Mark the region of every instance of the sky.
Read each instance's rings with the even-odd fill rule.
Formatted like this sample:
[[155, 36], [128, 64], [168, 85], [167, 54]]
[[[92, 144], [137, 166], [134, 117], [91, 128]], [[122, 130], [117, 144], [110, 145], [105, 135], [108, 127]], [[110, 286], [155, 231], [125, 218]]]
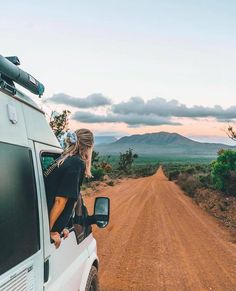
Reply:
[[42, 100], [32, 96], [46, 111], [69, 109], [71, 113], [70, 128], [88, 127], [100, 135], [114, 135], [118, 136], [141, 133], [164, 131], [176, 132], [198, 140], [222, 140], [229, 142], [225, 132], [229, 124], [234, 124], [236, 117], [236, 53], [236, 2], [232, 0], [221, 1], [217, 0], [145, 0], [53, 1], [24, 1], [0, 1], [2, 9], [0, 21], [1, 37], [1, 54], [5, 56], [16, 55], [21, 59], [21, 68], [29, 72], [43, 83], [46, 89]]

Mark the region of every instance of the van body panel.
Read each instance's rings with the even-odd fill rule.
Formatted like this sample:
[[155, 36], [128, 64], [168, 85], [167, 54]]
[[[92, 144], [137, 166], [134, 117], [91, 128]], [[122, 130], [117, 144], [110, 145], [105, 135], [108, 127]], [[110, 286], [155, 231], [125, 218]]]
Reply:
[[29, 139], [60, 148], [60, 145], [56, 137], [52, 131], [48, 123], [45, 118], [45, 117], [41, 112], [37, 111], [30, 107], [24, 104], [23, 109], [27, 133]]
[[[2, 275], [0, 277], [0, 291], [12, 290], [16, 290], [16, 287], [21, 286], [23, 288], [19, 290], [27, 290], [42, 291], [43, 281], [43, 271], [42, 264], [43, 266], [42, 257], [42, 252], [41, 250], [35, 254], [31, 257], [24, 261], [19, 264]], [[23, 289], [24, 285], [26, 289]]]
[[66, 240], [62, 241], [60, 248], [56, 250], [54, 245], [52, 245], [52, 250], [50, 258], [50, 270], [51, 268], [50, 278], [47, 284], [45, 284], [45, 290], [50, 291], [65, 291], [63, 290], [72, 291], [82, 291], [82, 289], [79, 289], [82, 276], [86, 269], [88, 265], [89, 258], [87, 248], [87, 238], [78, 245], [77, 244], [74, 232], [71, 232], [69, 236]]
[[[92, 253], [91, 253], [87, 261], [87, 263], [84, 269], [84, 270], [81, 281], [80, 288], [79, 290], [82, 291], [84, 291], [86, 287], [87, 281], [91, 268], [95, 262], [99, 262], [99, 260], [97, 255], [98, 254], [94, 252]], [[93, 237], [93, 242], [94, 240], [96, 245], [96, 241]]]
[[[0, 137], [0, 141], [8, 143], [20, 145], [24, 146], [28, 146], [28, 140], [27, 136], [25, 123], [22, 106], [22, 103], [14, 99], [0, 91], [0, 133], [1, 131]], [[14, 124], [10, 121], [8, 113], [8, 105], [10, 105], [14, 108], [16, 113], [17, 123]]]
[[30, 106], [37, 110], [42, 112], [42, 111], [34, 101], [28, 96], [24, 93], [17, 89], [16, 92], [16, 94], [14, 96], [10, 93], [2, 89], [0, 89], [0, 92], [4, 93], [3, 94], [8, 96], [13, 99], [20, 101], [20, 103], [29, 105]]
[[97, 244], [95, 239], [94, 238], [92, 232], [88, 237], [88, 252], [90, 257], [93, 253], [97, 253]]

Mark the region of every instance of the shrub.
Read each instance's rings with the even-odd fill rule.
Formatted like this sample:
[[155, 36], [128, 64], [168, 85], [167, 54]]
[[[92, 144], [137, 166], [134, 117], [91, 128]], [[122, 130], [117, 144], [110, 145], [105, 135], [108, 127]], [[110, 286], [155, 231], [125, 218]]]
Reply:
[[150, 176], [155, 174], [159, 166], [159, 164], [155, 165], [154, 165], [146, 164], [148, 165], [137, 166], [132, 169], [132, 175], [136, 177], [145, 177]]
[[195, 192], [197, 189], [198, 188], [202, 186], [200, 181], [199, 181], [198, 177], [191, 175], [190, 175], [186, 173], [181, 173], [178, 178], [178, 183], [180, 186], [190, 197], [194, 197]]
[[118, 169], [123, 172], [128, 173], [130, 173], [131, 168], [134, 161], [134, 160], [138, 158], [138, 155], [136, 154], [134, 154], [132, 149], [130, 149], [125, 152], [126, 153], [120, 153], [119, 162], [119, 164]]
[[199, 173], [198, 178], [203, 187], [210, 188], [212, 188], [213, 184], [212, 177], [210, 173], [205, 174], [203, 173], [204, 174], [200, 174]]
[[111, 180], [107, 182], [107, 185], [110, 186], [114, 186], [114, 181]]
[[110, 173], [112, 171], [112, 167], [111, 164], [107, 163], [109, 162], [103, 161], [99, 164], [99, 168], [100, 166], [106, 173]]
[[167, 175], [169, 180], [177, 180], [180, 173], [180, 171], [178, 170], [171, 170], [173, 171], [169, 171], [169, 173]]
[[193, 166], [190, 165], [186, 167], [186, 168], [182, 171], [191, 175], [195, 173], [196, 172], [196, 168]]
[[95, 181], [102, 181], [104, 177], [105, 173], [104, 169], [100, 168], [98, 168], [92, 167], [92, 170], [91, 170], [94, 182]]

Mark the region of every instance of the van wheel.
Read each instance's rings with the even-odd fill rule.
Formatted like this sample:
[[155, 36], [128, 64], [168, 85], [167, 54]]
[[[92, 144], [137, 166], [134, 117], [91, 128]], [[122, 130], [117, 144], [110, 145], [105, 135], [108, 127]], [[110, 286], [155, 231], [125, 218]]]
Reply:
[[100, 290], [99, 285], [98, 274], [97, 270], [95, 266], [92, 266], [92, 267], [89, 274], [86, 286], [85, 291], [98, 291]]

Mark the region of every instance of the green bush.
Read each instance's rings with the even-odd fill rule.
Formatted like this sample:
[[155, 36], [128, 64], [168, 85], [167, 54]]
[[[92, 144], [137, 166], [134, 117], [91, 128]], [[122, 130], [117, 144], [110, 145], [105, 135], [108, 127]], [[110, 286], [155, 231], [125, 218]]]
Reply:
[[219, 153], [217, 160], [212, 163], [212, 170], [211, 172], [213, 180], [213, 181], [215, 188], [224, 192], [232, 192], [229, 194], [234, 194], [231, 189], [231, 183], [235, 184], [234, 174], [236, 171], [236, 151], [228, 150], [221, 150]]
[[105, 173], [104, 169], [97, 167], [99, 168], [92, 167], [91, 171], [92, 173], [93, 178], [91, 178], [95, 181], [102, 181], [104, 177]]

